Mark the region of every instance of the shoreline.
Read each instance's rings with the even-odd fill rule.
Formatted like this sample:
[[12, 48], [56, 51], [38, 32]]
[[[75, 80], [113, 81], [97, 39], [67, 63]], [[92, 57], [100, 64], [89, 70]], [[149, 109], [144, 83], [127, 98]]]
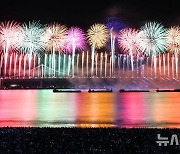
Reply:
[[151, 93], [158, 92], [180, 92], [180, 89], [158, 89], [160, 88], [154, 89], [123, 89], [115, 90], [105, 89], [91, 88], [87, 89], [65, 88], [0, 88], [0, 90], [52, 90], [53, 93], [63, 93], [68, 92], [72, 93], [77, 92], [86, 92], [90, 93], [95, 92], [95, 93], [110, 92], [117, 92], [121, 93], [132, 92], [153, 92]]

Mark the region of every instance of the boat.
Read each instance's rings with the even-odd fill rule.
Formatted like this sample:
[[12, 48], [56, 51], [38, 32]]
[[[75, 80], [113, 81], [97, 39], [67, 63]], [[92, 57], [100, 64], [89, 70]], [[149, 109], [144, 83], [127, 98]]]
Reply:
[[180, 89], [174, 89], [175, 92], [180, 92]]
[[76, 90], [72, 89], [53, 89], [54, 94], [55, 93], [59, 93], [70, 92], [81, 92], [81, 90], [78, 90], [74, 89]]
[[119, 92], [149, 92], [149, 90], [133, 90], [129, 89], [131, 90], [120, 89]]
[[180, 89], [157, 89], [156, 92], [180, 92]]
[[104, 89], [89, 89], [88, 92], [113, 92], [112, 88], [111, 90], [105, 89]]

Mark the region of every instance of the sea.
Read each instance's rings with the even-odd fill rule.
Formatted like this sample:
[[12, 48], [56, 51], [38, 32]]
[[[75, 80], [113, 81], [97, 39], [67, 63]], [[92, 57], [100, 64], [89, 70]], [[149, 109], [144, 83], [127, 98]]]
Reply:
[[78, 92], [68, 92], [54, 93], [52, 89], [32, 90], [14, 90], [0, 90], [0, 127], [78, 127], [82, 128], [89, 127], [109, 127], [132, 128], [137, 128], [141, 127], [150, 128], [180, 128], [180, 92], [154, 92], [156, 91], [148, 92], [95, 92], [91, 93], [86, 91]]

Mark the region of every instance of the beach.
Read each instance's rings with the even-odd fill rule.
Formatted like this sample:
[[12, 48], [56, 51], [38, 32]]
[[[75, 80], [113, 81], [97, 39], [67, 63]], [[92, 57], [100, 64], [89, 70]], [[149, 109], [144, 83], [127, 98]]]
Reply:
[[76, 127], [68, 128], [56, 128], [48, 127], [44, 128], [36, 127], [2, 127], [0, 130], [0, 145], [1, 153], [118, 153], [116, 152], [123, 153], [177, 153], [180, 149], [179, 145], [175, 145], [160, 146], [156, 143], [157, 139], [157, 134], [161, 134], [161, 136], [166, 137], [171, 137], [171, 135], [176, 134], [179, 138], [179, 129], [159, 128], [130, 128], [132, 129], [124, 128], [74, 128]]

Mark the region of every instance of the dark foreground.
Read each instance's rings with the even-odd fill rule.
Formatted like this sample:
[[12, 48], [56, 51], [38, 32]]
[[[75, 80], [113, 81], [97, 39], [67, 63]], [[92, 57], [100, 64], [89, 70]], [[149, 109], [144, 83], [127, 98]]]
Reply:
[[178, 137], [179, 142], [180, 133], [179, 129], [161, 129], [139, 128], [134, 128], [130, 129], [122, 128], [26, 128], [13, 128], [7, 127], [5, 128], [0, 128], [0, 152], [3, 153], [117, 153], [115, 152], [122, 153], [178, 153], [180, 150], [180, 145], [169, 145], [160, 147], [156, 142], [158, 132], [163, 137], [170, 137], [175, 133]]

